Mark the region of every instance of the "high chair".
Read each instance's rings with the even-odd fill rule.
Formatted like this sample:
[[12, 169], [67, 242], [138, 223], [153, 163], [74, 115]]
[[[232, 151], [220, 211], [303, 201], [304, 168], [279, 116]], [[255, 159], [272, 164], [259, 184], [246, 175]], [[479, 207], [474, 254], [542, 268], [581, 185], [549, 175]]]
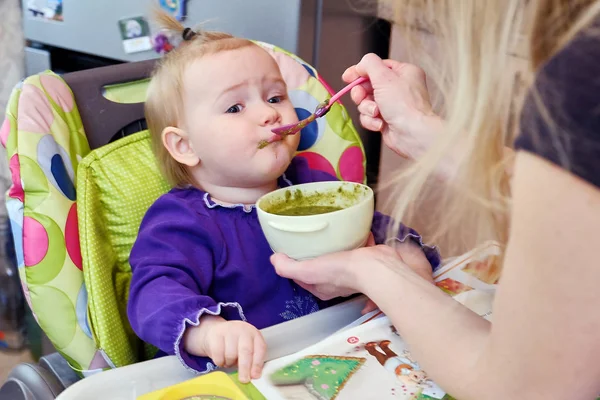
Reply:
[[[39, 366], [21, 365], [13, 371], [11, 379], [0, 389], [0, 399], [51, 399], [77, 379], [108, 369], [115, 368], [152, 358], [156, 350], [138, 339], [129, 325], [125, 312], [131, 275], [128, 256], [144, 213], [157, 197], [169, 190], [159, 171], [152, 154], [142, 108], [154, 60], [70, 73], [61, 77], [49, 71], [29, 77], [14, 89], [0, 133], [0, 139], [6, 148], [12, 179], [6, 202], [10, 217], [23, 291], [37, 321], [59, 353], [42, 359]], [[342, 180], [365, 182], [366, 159], [361, 140], [343, 106], [337, 102], [325, 117], [312, 123], [303, 130], [297, 156], [306, 158], [311, 167], [328, 172]], [[258, 42], [277, 60], [289, 89], [290, 96], [300, 119], [313, 112], [318, 104], [333, 93], [315, 69], [294, 55], [269, 44]]]

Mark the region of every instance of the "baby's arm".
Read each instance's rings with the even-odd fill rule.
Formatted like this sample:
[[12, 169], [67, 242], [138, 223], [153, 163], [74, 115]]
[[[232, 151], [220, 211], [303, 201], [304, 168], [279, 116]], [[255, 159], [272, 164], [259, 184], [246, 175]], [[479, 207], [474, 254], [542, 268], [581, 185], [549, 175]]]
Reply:
[[[432, 274], [434, 270], [440, 266], [441, 262], [441, 258], [437, 248], [423, 244], [421, 236], [416, 231], [401, 224], [395, 237], [388, 238], [388, 234], [389, 228], [393, 227], [393, 221], [390, 217], [375, 211], [371, 232], [373, 236], [373, 243], [377, 245], [384, 244], [389, 245], [395, 249], [406, 264], [419, 275], [429, 282], [434, 283]], [[372, 300], [368, 300], [362, 311], [363, 315], [378, 308]]]
[[140, 227], [138, 237], [130, 256], [132, 276], [127, 312], [132, 328], [141, 339], [167, 353], [176, 355], [185, 366], [201, 372], [206, 372], [214, 368], [208, 357], [203, 357], [190, 351], [184, 344], [183, 335], [194, 326], [199, 326], [206, 316], [213, 315], [219, 316], [226, 320], [245, 320], [240, 305], [236, 303], [218, 303], [208, 295], [213, 280], [215, 268], [220, 264], [223, 244], [220, 232], [208, 217], [200, 215], [185, 202], [173, 196], [167, 195], [160, 198], [148, 211]]
[[437, 248], [424, 244], [421, 237], [418, 232], [402, 224], [400, 224], [395, 236], [388, 238], [389, 229], [393, 227], [393, 222], [392, 218], [379, 212], [375, 212], [371, 230], [376, 244], [386, 244], [395, 248], [402, 258], [404, 262], [420, 275], [428, 280], [432, 281], [432, 272], [440, 266], [441, 262], [441, 257]]
[[412, 240], [406, 240], [402, 242], [398, 241], [389, 244], [394, 247], [404, 262], [415, 272], [425, 279], [433, 283], [432, 271], [433, 273], [432, 265], [426, 256], [421, 246]]

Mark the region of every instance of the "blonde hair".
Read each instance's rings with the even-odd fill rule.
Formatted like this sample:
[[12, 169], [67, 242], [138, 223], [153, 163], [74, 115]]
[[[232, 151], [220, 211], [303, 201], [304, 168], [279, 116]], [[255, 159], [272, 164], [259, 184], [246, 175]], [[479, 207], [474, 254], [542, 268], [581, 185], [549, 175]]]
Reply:
[[[410, 224], [425, 234], [426, 239], [439, 245], [445, 256], [455, 256], [487, 240], [507, 241], [510, 206], [510, 184], [506, 173], [507, 161], [504, 146], [512, 147], [523, 103], [515, 101], [515, 50], [522, 45], [529, 59], [529, 66], [522, 77], [526, 85], [531, 85], [535, 72], [579, 32], [591, 23], [600, 10], [600, 1], [586, 0], [383, 0], [394, 13], [394, 19], [401, 32], [399, 36], [408, 40], [408, 61], [423, 67], [439, 95], [437, 111], [445, 120], [445, 130], [426, 155], [399, 171], [392, 183], [397, 192], [392, 195], [395, 221]], [[448, 182], [441, 183], [434, 178], [434, 173], [446, 155], [452, 153], [458, 143], [463, 152], [456, 155], [457, 171]], [[435, 49], [424, 47], [422, 38], [434, 34]], [[398, 229], [393, 226], [390, 235]]]
[[[145, 105], [145, 114], [152, 143], [152, 148], [163, 176], [174, 187], [195, 183], [187, 168], [173, 159], [163, 144], [162, 139], [162, 131], [168, 127], [178, 127], [182, 121], [184, 84], [183, 78], [186, 68], [194, 61], [204, 56], [223, 51], [235, 50], [248, 46], [256, 45], [251, 41], [241, 38], [237, 38], [227, 33], [187, 29], [177, 20], [163, 11], [155, 11], [155, 20], [162, 29], [170, 32], [182, 39], [181, 44], [163, 56], [157, 63], [151, 77]], [[183, 40], [184, 30], [187, 40]]]

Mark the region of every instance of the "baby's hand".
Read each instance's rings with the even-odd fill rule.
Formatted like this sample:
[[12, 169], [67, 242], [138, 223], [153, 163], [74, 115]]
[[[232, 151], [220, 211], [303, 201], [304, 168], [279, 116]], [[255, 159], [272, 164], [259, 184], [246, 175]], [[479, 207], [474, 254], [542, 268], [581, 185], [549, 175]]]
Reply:
[[189, 351], [193, 348], [197, 349], [198, 355], [210, 357], [218, 367], [230, 368], [238, 365], [238, 376], [241, 383], [248, 383], [252, 379], [260, 378], [266, 354], [266, 344], [262, 335], [257, 328], [243, 321], [227, 321], [219, 317], [205, 316], [199, 326], [190, 328], [192, 331], [185, 342], [190, 345]]
[[403, 242], [394, 243], [394, 247], [402, 259], [404, 263], [408, 265], [413, 271], [429, 282], [434, 283], [432, 274], [433, 274], [432, 268], [421, 247], [412, 241], [407, 239]]

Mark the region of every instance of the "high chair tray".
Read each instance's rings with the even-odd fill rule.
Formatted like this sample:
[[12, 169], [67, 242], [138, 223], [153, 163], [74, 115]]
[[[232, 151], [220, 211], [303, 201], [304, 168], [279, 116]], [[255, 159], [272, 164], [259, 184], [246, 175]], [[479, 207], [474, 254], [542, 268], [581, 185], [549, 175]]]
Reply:
[[[68, 388], [58, 396], [57, 400], [104, 399], [119, 400], [135, 400], [143, 396], [198, 377], [194, 373], [183, 366], [175, 356], [168, 356], [103, 372], [83, 379]], [[322, 340], [361, 317], [361, 312], [367, 300], [364, 296], [359, 296], [330, 308], [293, 320], [261, 330], [268, 347], [267, 360], [278, 358], [298, 351]], [[142, 398], [144, 400], [154, 400], [154, 397]]]

